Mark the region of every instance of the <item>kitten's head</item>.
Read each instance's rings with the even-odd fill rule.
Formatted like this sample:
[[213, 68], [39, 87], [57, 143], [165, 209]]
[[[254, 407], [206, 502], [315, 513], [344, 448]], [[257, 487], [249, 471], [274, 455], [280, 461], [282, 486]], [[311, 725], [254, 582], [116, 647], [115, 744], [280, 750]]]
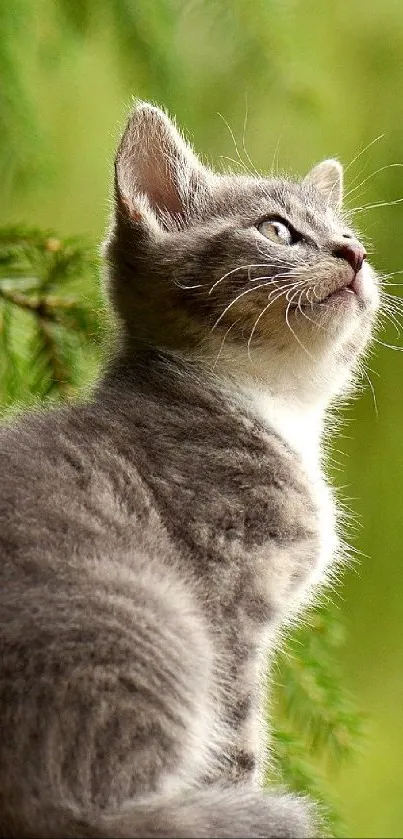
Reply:
[[342, 167], [333, 159], [319, 164], [301, 181], [268, 177], [216, 174], [203, 165], [162, 110], [142, 103], [134, 109], [118, 149], [115, 165], [115, 218], [104, 250], [109, 268], [109, 292], [129, 349], [141, 342], [202, 358], [216, 370], [224, 370], [228, 375], [258, 378], [271, 388], [312, 400], [326, 399], [343, 388], [367, 342], [379, 299], [376, 277], [366, 261], [366, 252], [341, 215]]

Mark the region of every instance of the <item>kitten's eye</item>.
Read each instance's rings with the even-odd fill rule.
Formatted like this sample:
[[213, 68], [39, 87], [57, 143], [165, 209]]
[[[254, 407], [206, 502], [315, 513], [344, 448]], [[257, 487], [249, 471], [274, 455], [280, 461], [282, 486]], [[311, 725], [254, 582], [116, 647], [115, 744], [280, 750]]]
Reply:
[[258, 229], [261, 234], [267, 238], [279, 244], [288, 245], [293, 244], [293, 236], [288, 226], [283, 222], [275, 220], [265, 220], [258, 225]]

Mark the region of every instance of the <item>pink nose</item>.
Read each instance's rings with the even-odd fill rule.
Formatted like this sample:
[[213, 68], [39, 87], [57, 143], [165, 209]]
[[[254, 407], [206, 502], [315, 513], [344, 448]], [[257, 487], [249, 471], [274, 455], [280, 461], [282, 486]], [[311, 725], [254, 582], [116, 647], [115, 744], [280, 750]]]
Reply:
[[366, 251], [358, 241], [352, 239], [352, 240], [336, 247], [333, 252], [334, 257], [345, 259], [350, 265], [356, 273], [360, 270], [367, 255]]

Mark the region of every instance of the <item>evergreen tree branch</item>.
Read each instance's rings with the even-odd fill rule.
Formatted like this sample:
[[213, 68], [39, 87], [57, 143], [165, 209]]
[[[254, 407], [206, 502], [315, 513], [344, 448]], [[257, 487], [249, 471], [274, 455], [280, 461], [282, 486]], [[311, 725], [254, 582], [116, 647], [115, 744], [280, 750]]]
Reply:
[[87, 247], [77, 239], [61, 240], [48, 232], [13, 227], [0, 229], [0, 311], [2, 315], [2, 334], [4, 378], [3, 401], [9, 403], [20, 388], [25, 395], [60, 398], [80, 385], [79, 359], [85, 366], [86, 360], [100, 343], [104, 309], [94, 282], [96, 263]]

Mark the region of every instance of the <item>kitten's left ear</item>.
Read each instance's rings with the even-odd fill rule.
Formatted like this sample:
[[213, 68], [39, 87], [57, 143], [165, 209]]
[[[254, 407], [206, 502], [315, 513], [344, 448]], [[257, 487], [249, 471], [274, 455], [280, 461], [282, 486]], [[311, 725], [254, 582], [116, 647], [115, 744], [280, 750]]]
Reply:
[[340, 209], [343, 197], [343, 167], [336, 159], [328, 159], [314, 166], [304, 179], [303, 183], [313, 186], [323, 194], [327, 201], [329, 206], [335, 209]]
[[121, 207], [134, 223], [148, 223], [155, 224], [157, 220], [163, 223], [175, 216], [185, 218], [201, 195], [207, 188], [209, 173], [201, 163], [168, 116], [159, 108], [147, 103], [139, 102], [133, 110], [120, 143], [115, 162], [115, 180], [116, 196]]

